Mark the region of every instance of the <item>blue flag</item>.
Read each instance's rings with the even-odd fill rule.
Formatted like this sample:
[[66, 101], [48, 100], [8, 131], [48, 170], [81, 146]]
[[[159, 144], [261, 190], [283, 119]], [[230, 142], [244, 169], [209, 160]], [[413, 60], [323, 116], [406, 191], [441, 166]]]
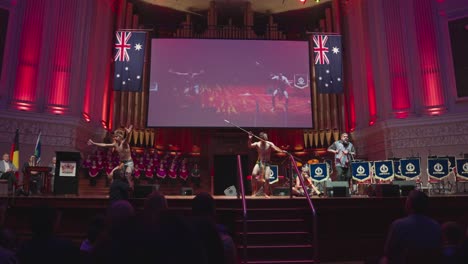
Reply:
[[361, 162], [353, 162], [351, 163], [352, 175], [352, 179], [358, 181], [358, 182], [362, 182], [367, 180], [370, 179], [371, 175], [371, 166], [369, 162], [365, 161]]
[[41, 158], [41, 132], [40, 132], [37, 138], [37, 139], [35, 147], [34, 155], [36, 158], [36, 163], [39, 163]]
[[342, 61], [342, 54], [341, 35], [325, 35], [315, 34], [313, 37], [313, 47], [315, 71], [315, 77], [318, 93], [341, 93], [344, 91], [343, 86]]
[[146, 40], [146, 32], [122, 31], [116, 31], [116, 39], [115, 48], [116, 52], [114, 58], [115, 63], [114, 86], [114, 90], [119, 91], [127, 91], [140, 92], [142, 89], [142, 80]]

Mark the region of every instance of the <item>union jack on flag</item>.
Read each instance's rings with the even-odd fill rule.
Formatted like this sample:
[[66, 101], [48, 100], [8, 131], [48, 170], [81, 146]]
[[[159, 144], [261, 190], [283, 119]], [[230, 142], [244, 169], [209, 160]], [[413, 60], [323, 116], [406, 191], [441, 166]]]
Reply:
[[115, 64], [114, 85], [114, 90], [119, 91], [133, 91], [138, 92], [142, 90], [142, 80], [144, 61], [146, 41], [146, 32], [132, 31], [117, 31], [116, 34], [115, 52], [114, 59]]
[[342, 58], [341, 51], [342, 53], [341, 36], [338, 35], [314, 34], [313, 39], [314, 65], [315, 71], [315, 80], [317, 87], [318, 93], [342, 93], [343, 89]]

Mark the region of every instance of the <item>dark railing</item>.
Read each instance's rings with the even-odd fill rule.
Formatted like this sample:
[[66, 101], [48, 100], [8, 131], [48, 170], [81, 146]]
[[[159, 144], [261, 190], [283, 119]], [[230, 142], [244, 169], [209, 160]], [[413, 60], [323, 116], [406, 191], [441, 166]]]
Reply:
[[298, 176], [297, 176], [304, 191], [305, 196], [311, 210], [312, 214], [312, 219], [313, 225], [312, 230], [314, 254], [314, 261], [318, 263], [318, 252], [319, 248], [318, 246], [317, 221], [317, 217], [316, 210], [314, 206], [310, 196], [307, 190], [304, 180], [301, 175], [297, 166], [297, 164], [294, 158], [291, 154], [288, 153], [289, 158], [292, 165], [294, 169]]
[[[243, 246], [243, 263], [247, 263], [247, 211], [245, 193], [245, 192], [242, 169], [241, 159], [240, 155], [237, 155], [239, 181], [240, 189], [240, 195], [242, 199], [243, 219], [243, 240], [242, 238]], [[239, 199], [239, 194], [238, 197]]]

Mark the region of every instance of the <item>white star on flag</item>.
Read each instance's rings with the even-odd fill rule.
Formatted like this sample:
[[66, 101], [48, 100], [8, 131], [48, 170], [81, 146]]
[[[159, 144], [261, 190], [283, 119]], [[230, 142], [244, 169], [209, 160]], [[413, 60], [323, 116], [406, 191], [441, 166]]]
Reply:
[[134, 48], [136, 49], [134, 50], [140, 51], [142, 49], [142, 45], [139, 43], [137, 43]]
[[125, 67], [125, 69], [127, 72], [129, 68], [127, 67]]
[[139, 75], [135, 78], [140, 79], [140, 76]]
[[332, 51], [334, 54], [338, 54], [340, 52], [339, 49], [340, 48], [334, 47], [333, 46]]

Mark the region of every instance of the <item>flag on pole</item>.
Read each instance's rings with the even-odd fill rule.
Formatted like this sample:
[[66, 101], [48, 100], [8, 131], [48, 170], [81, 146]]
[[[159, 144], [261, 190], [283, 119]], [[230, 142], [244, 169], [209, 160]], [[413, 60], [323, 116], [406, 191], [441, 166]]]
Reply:
[[341, 93], [344, 91], [343, 87], [342, 60], [342, 54], [341, 35], [329, 35], [317, 33], [313, 35], [314, 69], [315, 67], [315, 79], [318, 93]]
[[10, 158], [13, 164], [16, 168], [20, 168], [19, 165], [19, 129], [16, 129], [15, 136], [11, 147]]
[[142, 80], [146, 40], [146, 32], [130, 31], [116, 31], [116, 39], [115, 48], [116, 50], [114, 58], [115, 63], [114, 86], [114, 91], [127, 91], [140, 92], [142, 89]]
[[41, 156], [41, 132], [39, 132], [39, 134], [37, 138], [34, 154], [34, 155], [36, 158], [36, 163], [38, 164], [40, 162]]

